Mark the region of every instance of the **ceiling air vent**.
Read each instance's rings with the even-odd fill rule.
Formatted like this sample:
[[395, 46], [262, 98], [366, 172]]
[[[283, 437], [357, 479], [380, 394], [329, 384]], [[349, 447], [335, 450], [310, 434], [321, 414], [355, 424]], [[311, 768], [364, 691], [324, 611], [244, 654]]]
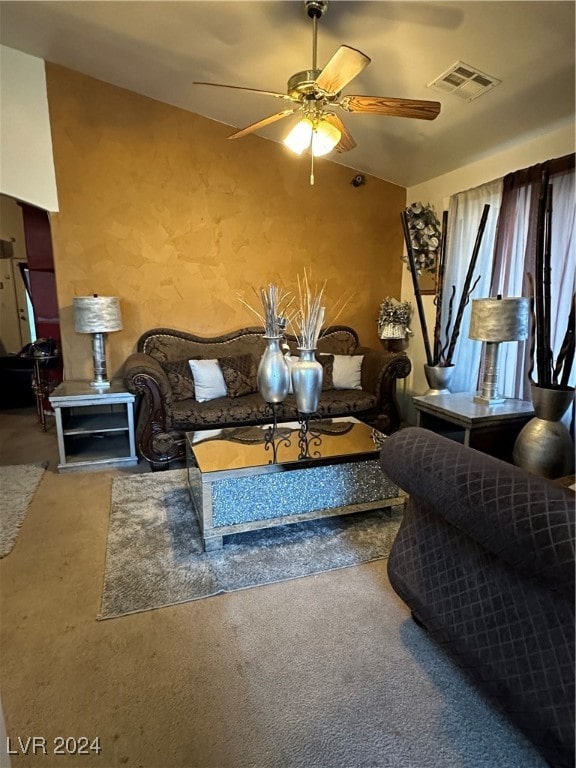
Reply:
[[490, 90], [502, 82], [496, 78], [486, 74], [471, 66], [461, 61], [459, 61], [426, 86], [442, 93], [451, 93], [466, 101], [471, 101]]

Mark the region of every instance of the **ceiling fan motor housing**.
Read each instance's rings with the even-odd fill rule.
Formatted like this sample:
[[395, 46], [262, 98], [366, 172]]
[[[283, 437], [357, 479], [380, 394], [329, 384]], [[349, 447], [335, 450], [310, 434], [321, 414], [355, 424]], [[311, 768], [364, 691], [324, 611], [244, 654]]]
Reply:
[[325, 13], [328, 4], [327, 0], [305, 0], [305, 4], [307, 15], [311, 18], [319, 18]]
[[299, 99], [303, 96], [315, 93], [316, 87], [315, 82], [321, 71], [322, 70], [306, 70], [293, 74], [288, 81], [287, 86], [287, 94], [293, 98]]

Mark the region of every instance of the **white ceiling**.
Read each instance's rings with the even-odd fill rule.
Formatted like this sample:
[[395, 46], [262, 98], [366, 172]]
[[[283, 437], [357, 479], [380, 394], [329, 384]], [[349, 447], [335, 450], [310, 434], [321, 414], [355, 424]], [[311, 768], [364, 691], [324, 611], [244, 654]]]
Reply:
[[[322, 67], [342, 43], [362, 50], [373, 62], [344, 89], [344, 93], [441, 101], [441, 115], [434, 121], [339, 113], [358, 145], [353, 151], [331, 157], [336, 162], [407, 187], [486, 157], [511, 145], [574, 123], [575, 2], [524, 0], [465, 2], [332, 0], [318, 27], [318, 64]], [[192, 85], [194, 79], [285, 92], [289, 76], [312, 65], [312, 25], [301, 0], [273, 0], [113, 1], [69, 0], [62, 2], [0, 1], [0, 40], [2, 44], [238, 128], [280, 111], [282, 102], [267, 96]], [[501, 80], [502, 84], [471, 102], [426, 88], [430, 82], [459, 60]], [[291, 117], [260, 130], [257, 134], [279, 142], [289, 130]], [[238, 140], [238, 152], [242, 142], [257, 140], [252, 135]]]

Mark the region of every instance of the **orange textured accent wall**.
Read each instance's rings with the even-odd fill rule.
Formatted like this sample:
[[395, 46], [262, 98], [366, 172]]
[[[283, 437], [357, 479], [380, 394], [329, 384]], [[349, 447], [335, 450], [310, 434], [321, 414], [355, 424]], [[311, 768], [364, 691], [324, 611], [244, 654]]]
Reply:
[[355, 294], [338, 321], [356, 328], [363, 344], [378, 345], [376, 320], [382, 296], [400, 296], [402, 239], [400, 214], [406, 203], [406, 189], [369, 176], [364, 186], [352, 186], [353, 170], [325, 160], [316, 162], [316, 186], [308, 185], [309, 160], [291, 155], [282, 145], [254, 136], [227, 142], [230, 127], [55, 65], [47, 64], [48, 95], [60, 211], [51, 218], [66, 379], [91, 377], [91, 339], [73, 331], [72, 300], [75, 295], [115, 295], [121, 299], [124, 328], [108, 337], [108, 375], [116, 375], [142, 332], [153, 327], [170, 327], [213, 336], [256, 322], [237, 298], [240, 293], [250, 300], [253, 289], [277, 281], [287, 288], [296, 288], [296, 275], [311, 267], [314, 282], [326, 281], [327, 311], [330, 320], [330, 299]]

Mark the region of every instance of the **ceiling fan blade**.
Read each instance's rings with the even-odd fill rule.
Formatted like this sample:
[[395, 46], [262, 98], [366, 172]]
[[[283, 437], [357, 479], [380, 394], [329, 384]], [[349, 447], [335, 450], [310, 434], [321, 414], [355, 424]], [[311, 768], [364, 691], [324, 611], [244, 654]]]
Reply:
[[335, 126], [341, 133], [341, 137], [335, 148], [335, 151], [340, 152], [345, 152], [354, 149], [357, 145], [344, 124], [337, 115], [328, 112], [324, 117], [325, 120]]
[[294, 113], [298, 109], [287, 109], [256, 122], [242, 129], [227, 137], [229, 139], [237, 139], [242, 137], [274, 122]]
[[370, 63], [371, 59], [367, 56], [358, 50], [345, 45], [342, 45], [336, 52], [328, 62], [316, 80], [316, 84], [320, 90], [332, 94], [339, 92]]
[[248, 92], [271, 96], [291, 101], [299, 101], [285, 93], [281, 93], [258, 89], [224, 84], [204, 82], [194, 81], [192, 85], [202, 85], [222, 88], [226, 88], [245, 91]]
[[436, 118], [440, 112], [441, 104], [435, 101], [415, 100], [395, 98], [365, 96], [361, 95], [347, 95], [340, 100], [339, 105], [348, 112], [367, 113], [379, 115], [401, 117], [431, 120]]

